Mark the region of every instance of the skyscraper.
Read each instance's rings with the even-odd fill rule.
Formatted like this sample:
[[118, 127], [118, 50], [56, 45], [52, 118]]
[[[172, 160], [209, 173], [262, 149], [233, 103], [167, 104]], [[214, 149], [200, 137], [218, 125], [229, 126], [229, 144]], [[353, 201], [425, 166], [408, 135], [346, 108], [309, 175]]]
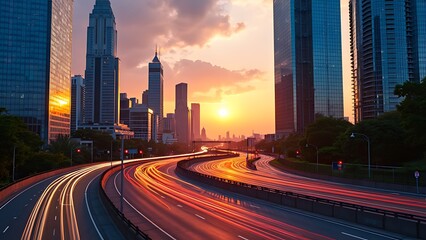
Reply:
[[343, 97], [342, 74], [341, 39], [340, 0], [274, 0], [274, 43], [275, 65], [275, 101], [276, 131], [277, 135], [286, 135], [293, 132], [303, 132], [306, 127], [315, 120], [315, 115], [319, 114], [339, 118], [343, 118]]
[[190, 124], [189, 111], [187, 103], [187, 91], [188, 85], [185, 83], [181, 83], [176, 85], [176, 89], [175, 114], [175, 121], [176, 137], [178, 140], [178, 142], [188, 144], [190, 141]]
[[0, 4], [1, 9], [0, 20], [1, 25], [0, 30], [0, 107], [6, 108], [9, 114], [21, 117], [31, 130], [39, 135], [46, 144], [50, 141], [56, 139], [59, 134], [68, 135], [70, 130], [71, 59], [73, 0], [43, 1], [31, 1], [21, 0], [7, 1], [3, 0]]
[[426, 76], [426, 2], [422, 0], [391, 1], [379, 0], [350, 0], [350, 9], [351, 53], [354, 113], [355, 122], [375, 118], [385, 112], [394, 111], [402, 99], [393, 94], [396, 85], [408, 81], [418, 81]]
[[86, 87], [85, 116], [87, 123], [112, 124], [119, 123], [119, 60], [117, 57], [117, 35], [115, 18], [109, 0], [96, 0], [93, 10], [89, 18], [89, 25], [87, 31], [87, 47], [86, 60], [85, 83]]
[[192, 103], [191, 106], [191, 136], [192, 140], [199, 140], [201, 139], [200, 132], [200, 104], [198, 103]]
[[[154, 121], [154, 124], [158, 123], [158, 126], [153, 126], [157, 131], [157, 135], [161, 135], [162, 131], [163, 111], [163, 67], [157, 55], [156, 51], [153, 60], [149, 64], [149, 70], [148, 103], [148, 107], [153, 110], [154, 114], [154, 119], [158, 119], [158, 121]], [[154, 136], [154, 139], [160, 140], [159, 136]]]
[[133, 106], [132, 102], [130, 100], [127, 96], [127, 93], [120, 93], [120, 123], [122, 124], [129, 125], [130, 114], [130, 110]]
[[84, 102], [85, 92], [84, 79], [81, 75], [77, 75], [71, 78], [71, 134], [75, 132], [78, 128], [78, 126], [84, 122]]

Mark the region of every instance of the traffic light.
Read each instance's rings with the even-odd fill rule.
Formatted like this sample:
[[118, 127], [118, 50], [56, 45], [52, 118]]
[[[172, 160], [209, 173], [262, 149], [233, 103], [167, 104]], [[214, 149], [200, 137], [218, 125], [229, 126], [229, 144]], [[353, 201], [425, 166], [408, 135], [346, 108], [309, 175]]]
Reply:
[[127, 154], [125, 155], [129, 154], [129, 150], [127, 149], [125, 149], [124, 152], [124, 154]]
[[296, 150], [296, 155], [300, 155], [300, 150]]
[[138, 154], [142, 155], [143, 154], [143, 150], [138, 150]]
[[338, 161], [338, 162], [337, 166], [339, 171], [342, 170], [343, 166], [343, 162], [342, 161]]
[[80, 147], [79, 149], [78, 147], [76, 150], [77, 153], [80, 153], [81, 151]]

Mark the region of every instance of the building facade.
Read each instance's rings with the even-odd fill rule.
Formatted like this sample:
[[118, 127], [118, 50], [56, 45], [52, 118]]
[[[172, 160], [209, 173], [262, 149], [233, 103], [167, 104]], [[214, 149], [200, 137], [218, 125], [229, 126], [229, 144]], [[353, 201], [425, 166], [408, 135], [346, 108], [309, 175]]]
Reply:
[[122, 124], [129, 125], [130, 111], [131, 106], [132, 108], [132, 103], [128, 97], [127, 98], [127, 93], [120, 93], [120, 123]]
[[274, 49], [275, 71], [275, 99], [276, 133], [280, 135], [287, 135], [293, 132], [303, 132], [308, 125], [314, 121], [317, 114], [339, 118], [343, 118], [343, 94], [342, 71], [341, 38], [340, 0], [331, 0], [327, 1], [317, 0], [274, 0]]
[[153, 111], [146, 106], [145, 104], [138, 104], [130, 108], [129, 115], [129, 125], [130, 129], [134, 132], [134, 138], [149, 141], [151, 140], [153, 136], [152, 134], [153, 126], [152, 127], [153, 121]]
[[117, 34], [115, 18], [109, 0], [96, 0], [93, 10], [89, 18], [89, 25], [87, 31], [87, 47], [86, 60], [85, 83], [86, 87], [85, 108], [86, 123], [113, 124], [119, 123], [119, 105], [120, 101], [119, 96], [119, 60], [117, 57]]
[[191, 106], [191, 136], [192, 140], [199, 140], [201, 139], [200, 130], [201, 132], [200, 125], [200, 104], [198, 103], [192, 103]]
[[155, 140], [161, 140], [160, 136], [162, 132], [163, 110], [163, 67], [157, 55], [156, 51], [153, 60], [149, 63], [148, 90], [148, 107], [153, 110], [156, 119], [158, 119], [154, 122], [159, 124], [154, 127], [158, 135], [155, 136]]
[[7, 1], [3, 0], [0, 4], [1, 8], [0, 21], [0, 107], [6, 108], [9, 114], [21, 117], [30, 130], [38, 134], [46, 144], [56, 139], [58, 135], [69, 135], [70, 131], [71, 93], [71, 86], [70, 82], [71, 74], [72, 25], [73, 5], [73, 0], [58, 0], [54, 1], [36, 0], [30, 2], [22, 0]]
[[71, 78], [71, 134], [72, 134], [77, 130], [79, 125], [84, 123], [84, 105], [85, 93], [84, 78], [80, 75], [76, 75]]
[[190, 144], [190, 120], [187, 97], [188, 89], [188, 85], [185, 83], [181, 83], [176, 85], [175, 104], [175, 121], [176, 137], [179, 143]]
[[392, 1], [378, 0], [350, 0], [350, 7], [351, 56], [354, 118], [356, 122], [377, 117], [386, 112], [397, 110], [396, 106], [403, 100], [394, 94], [395, 86], [406, 81], [419, 81], [426, 76], [426, 2], [422, 0], [396, 0]]

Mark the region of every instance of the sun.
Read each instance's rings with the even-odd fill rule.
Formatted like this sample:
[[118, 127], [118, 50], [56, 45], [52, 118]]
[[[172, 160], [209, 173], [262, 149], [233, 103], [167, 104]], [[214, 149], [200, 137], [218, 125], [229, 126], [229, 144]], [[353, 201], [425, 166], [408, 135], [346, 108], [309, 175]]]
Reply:
[[222, 108], [219, 109], [218, 112], [219, 117], [223, 118], [227, 118], [229, 116], [229, 112], [228, 109], [222, 107]]

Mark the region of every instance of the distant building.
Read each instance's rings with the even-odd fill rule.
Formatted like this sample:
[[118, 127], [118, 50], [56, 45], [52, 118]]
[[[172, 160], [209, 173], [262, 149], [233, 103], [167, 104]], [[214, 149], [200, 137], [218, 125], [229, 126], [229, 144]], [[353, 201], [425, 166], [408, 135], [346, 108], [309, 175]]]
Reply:
[[114, 139], [132, 139], [134, 136], [134, 134], [127, 125], [119, 124], [83, 124], [78, 126], [78, 129], [87, 129], [109, 133], [112, 137]]
[[164, 132], [162, 135], [162, 142], [165, 144], [172, 144], [177, 142], [177, 140], [174, 135], [174, 133], [168, 133]]
[[142, 104], [149, 105], [149, 99], [148, 101], [149, 97], [149, 92], [150, 91], [147, 90], [143, 91], [142, 96]]
[[115, 18], [109, 0], [97, 0], [89, 19], [89, 25], [87, 31], [87, 47], [86, 60], [85, 83], [86, 87], [85, 108], [85, 116], [87, 124], [105, 124], [113, 126], [119, 122], [119, 111], [120, 107], [119, 90], [119, 60], [117, 56], [117, 34]]
[[355, 123], [368, 119], [373, 119], [387, 112], [396, 110], [397, 106], [403, 99], [394, 94], [395, 85], [409, 81], [418, 82], [426, 76], [426, 2], [422, 0], [391, 1], [387, 0], [349, 0], [351, 43], [351, 55], [354, 114]]
[[343, 91], [342, 68], [341, 35], [340, 0], [273, 0], [274, 18], [274, 44], [275, 66], [275, 112], [276, 134], [281, 135], [287, 135], [294, 132], [303, 133], [307, 126], [313, 122], [317, 113], [337, 118], [343, 118]]
[[203, 127], [201, 131], [201, 139], [202, 141], [206, 141], [208, 139], [207, 136], [205, 128]]
[[77, 75], [71, 78], [71, 134], [72, 134], [78, 129], [78, 125], [84, 123], [84, 102], [85, 92], [84, 79], [81, 75]]
[[131, 105], [134, 106], [135, 106], [139, 104], [139, 100], [137, 98], [133, 97], [134, 98], [130, 98]]
[[173, 113], [168, 113], [166, 117], [166, 118], [163, 119], [163, 132], [168, 133], [175, 133], [175, 114]]
[[187, 100], [188, 86], [186, 83], [181, 83], [176, 85], [176, 92], [175, 111], [176, 137], [180, 143], [189, 144], [190, 140], [190, 122], [188, 105]]
[[276, 140], [275, 136], [276, 138], [276, 135], [274, 134], [266, 134], [265, 137], [265, 141], [268, 142], [272, 142]]
[[0, 32], [0, 107], [6, 108], [9, 114], [20, 117], [26, 124], [30, 130], [38, 134], [45, 144], [57, 139], [58, 135], [70, 135], [71, 89], [70, 79], [71, 75], [72, 22], [73, 0], [49, 1], [11, 1], [1, 0]]
[[129, 116], [129, 125], [130, 129], [134, 132], [134, 138], [137, 139], [142, 139], [148, 141], [152, 140], [153, 136], [152, 134], [153, 126], [153, 111], [150, 109], [144, 104], [139, 104], [134, 106], [130, 109]]
[[148, 89], [148, 102], [147, 106], [154, 111], [154, 115], [157, 120], [153, 123], [159, 125], [154, 125], [154, 127], [157, 131], [157, 135], [153, 136], [156, 141], [161, 140], [162, 126], [163, 116], [164, 118], [163, 111], [163, 67], [157, 55], [157, 50], [153, 59], [149, 64]]
[[129, 98], [127, 97], [127, 93], [120, 93], [120, 123], [122, 124], [129, 125], [130, 111], [130, 109], [133, 105]]
[[199, 140], [201, 139], [200, 132], [200, 104], [198, 103], [192, 103], [191, 106], [191, 136], [192, 140]]

